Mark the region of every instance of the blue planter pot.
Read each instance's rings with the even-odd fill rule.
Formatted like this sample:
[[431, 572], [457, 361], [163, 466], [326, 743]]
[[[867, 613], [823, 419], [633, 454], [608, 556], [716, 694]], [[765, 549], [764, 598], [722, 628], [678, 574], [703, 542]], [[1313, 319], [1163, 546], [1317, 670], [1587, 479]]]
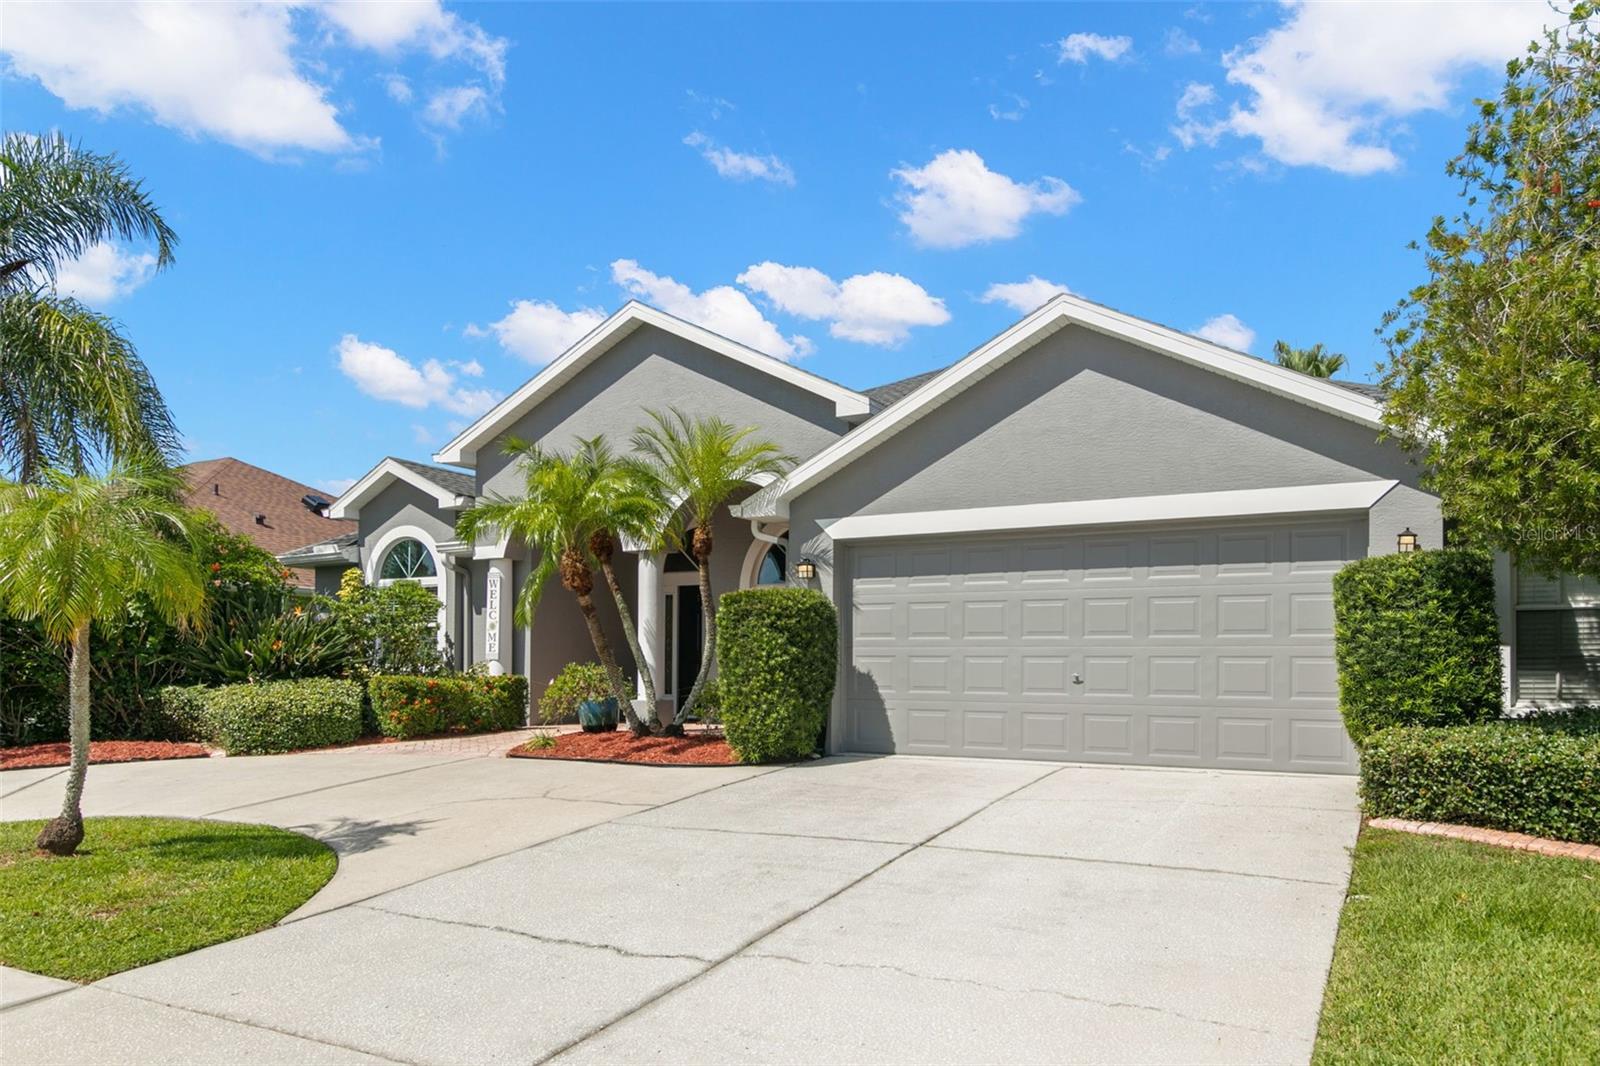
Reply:
[[619, 719], [618, 704], [616, 697], [609, 697], [603, 700], [581, 700], [578, 705], [578, 720], [583, 732], [593, 732], [612, 731], [617, 728]]

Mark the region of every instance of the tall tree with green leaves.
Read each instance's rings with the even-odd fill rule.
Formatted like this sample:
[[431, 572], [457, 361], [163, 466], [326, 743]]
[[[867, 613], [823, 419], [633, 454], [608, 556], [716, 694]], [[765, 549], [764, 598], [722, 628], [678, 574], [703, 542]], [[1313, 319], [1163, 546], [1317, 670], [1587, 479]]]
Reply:
[[755, 427], [738, 428], [721, 418], [691, 416], [675, 408], [666, 413], [648, 411], [652, 423], [637, 430], [632, 442], [642, 461], [639, 474], [650, 484], [653, 496], [675, 505], [662, 530], [667, 545], [688, 555], [697, 565], [704, 629], [701, 664], [688, 698], [678, 707], [668, 732], [681, 733], [685, 719], [695, 708], [715, 662], [716, 603], [711, 584], [710, 561], [714, 545], [713, 524], [718, 513], [737, 494], [757, 482], [780, 476], [793, 466], [795, 458], [782, 452], [777, 444], [755, 436]]
[[1536, 570], [1600, 574], [1600, 46], [1595, 5], [1578, 3], [1564, 26], [1550, 30], [1510, 65], [1499, 99], [1483, 101], [1463, 151], [1445, 169], [1462, 184], [1459, 213], [1434, 219], [1422, 248], [1429, 276], [1385, 318], [1383, 334], [1390, 355], [1384, 383], [1390, 392], [1385, 419], [1392, 434], [1421, 457], [1428, 485], [1440, 495], [1444, 512], [1464, 540], [1509, 552]]
[[1278, 365], [1308, 375], [1321, 378], [1331, 378], [1345, 367], [1346, 360], [1344, 355], [1327, 351], [1321, 341], [1309, 347], [1296, 347], [1281, 339], [1274, 344], [1274, 357]]
[[200, 620], [205, 604], [205, 578], [189, 544], [186, 509], [180, 504], [181, 477], [156, 462], [118, 465], [102, 476], [44, 470], [35, 484], [0, 482], [0, 607], [13, 618], [38, 621], [49, 641], [68, 649], [71, 759], [61, 814], [43, 827], [36, 846], [61, 856], [74, 853], [84, 836], [81, 807], [90, 743], [90, 625], [124, 620], [136, 600], [174, 625]]
[[593, 597], [594, 563], [590, 540], [599, 532], [616, 528], [620, 498], [636, 490], [618, 468], [599, 464], [582, 449], [576, 454], [548, 452], [529, 442], [508, 438], [501, 448], [516, 460], [523, 477], [523, 494], [516, 497], [490, 496], [459, 516], [456, 533], [468, 543], [485, 534], [504, 534], [516, 537], [537, 552], [537, 563], [518, 596], [514, 615], [517, 626], [531, 626], [546, 586], [554, 576], [575, 597], [597, 655], [611, 683], [629, 727], [636, 734], [650, 729], [633, 711], [631, 693], [600, 620]]
[[83, 472], [97, 462], [147, 454], [171, 457], [180, 440], [167, 407], [146, 366], [113, 320], [53, 290], [60, 269], [101, 242], [117, 239], [146, 241], [155, 247], [157, 269], [170, 265], [177, 239], [144, 188], [115, 156], [91, 152], [59, 135], [9, 133], [0, 144], [0, 465], [23, 483], [34, 482], [48, 465]]

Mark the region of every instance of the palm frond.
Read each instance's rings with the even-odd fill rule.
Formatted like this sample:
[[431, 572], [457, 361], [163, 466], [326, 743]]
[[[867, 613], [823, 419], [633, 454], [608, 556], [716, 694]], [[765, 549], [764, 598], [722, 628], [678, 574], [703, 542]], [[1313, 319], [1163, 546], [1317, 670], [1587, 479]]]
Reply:
[[56, 133], [38, 136], [13, 131], [0, 144], [0, 284], [7, 288], [52, 285], [61, 267], [102, 241], [118, 238], [154, 242], [158, 269], [171, 264], [178, 239], [141, 183], [115, 155], [92, 152]]

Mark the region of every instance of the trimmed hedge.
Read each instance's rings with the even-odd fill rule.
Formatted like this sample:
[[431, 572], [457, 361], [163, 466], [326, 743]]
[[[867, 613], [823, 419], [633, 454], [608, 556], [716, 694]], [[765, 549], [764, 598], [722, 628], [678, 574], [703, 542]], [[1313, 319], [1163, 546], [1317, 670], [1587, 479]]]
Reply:
[[378, 727], [385, 736], [407, 738], [451, 732], [476, 733], [520, 728], [525, 722], [528, 693], [526, 677], [506, 675], [496, 676], [458, 675], [435, 677], [408, 675], [378, 675], [369, 679], [368, 690]]
[[161, 693], [162, 714], [174, 735], [215, 744], [231, 755], [267, 754], [347, 743], [356, 739], [362, 734], [362, 689], [358, 682], [329, 678], [315, 678], [229, 685], [216, 688], [168, 686]]
[[1348, 734], [1359, 745], [1376, 730], [1398, 725], [1445, 726], [1490, 721], [1501, 713], [1502, 672], [1491, 560], [1485, 552], [1463, 549], [1443, 549], [1368, 558], [1349, 564], [1334, 576], [1335, 637], [1342, 714]]
[[1600, 845], [1600, 710], [1565, 715], [1460, 727], [1394, 727], [1373, 733], [1362, 747], [1360, 790], [1365, 813], [1372, 817], [1393, 817], [1479, 826]]
[[828, 714], [836, 679], [838, 634], [837, 611], [821, 592], [803, 588], [771, 587], [728, 592], [720, 598], [717, 612], [720, 715], [729, 744], [743, 763], [801, 758], [813, 752]]

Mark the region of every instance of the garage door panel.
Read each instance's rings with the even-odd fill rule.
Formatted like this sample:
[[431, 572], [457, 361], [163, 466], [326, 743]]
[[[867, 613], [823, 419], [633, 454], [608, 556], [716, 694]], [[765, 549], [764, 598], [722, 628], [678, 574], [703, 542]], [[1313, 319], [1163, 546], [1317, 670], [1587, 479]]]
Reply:
[[850, 647], [853, 667], [846, 685], [846, 742], [857, 750], [1351, 772], [1355, 758], [1337, 713], [1337, 674], [1332, 653], [1331, 575], [1347, 557], [1365, 549], [1364, 521], [1320, 522], [962, 539], [945, 542], [851, 546], [848, 556], [851, 578]]

